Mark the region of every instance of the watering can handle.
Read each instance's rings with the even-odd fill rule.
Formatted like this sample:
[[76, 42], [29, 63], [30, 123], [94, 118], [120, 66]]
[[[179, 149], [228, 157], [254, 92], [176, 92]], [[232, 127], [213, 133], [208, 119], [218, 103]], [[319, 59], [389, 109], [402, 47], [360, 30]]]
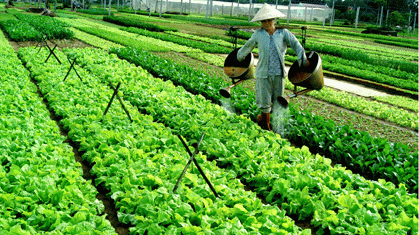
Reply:
[[314, 51], [310, 51], [310, 54], [308, 55], [306, 61], [307, 59], [306, 64], [304, 67], [308, 67], [310, 63], [309, 59], [311, 59], [314, 54]]
[[308, 57], [308, 58], [312, 58], [313, 54], [314, 56], [314, 51], [311, 51]]

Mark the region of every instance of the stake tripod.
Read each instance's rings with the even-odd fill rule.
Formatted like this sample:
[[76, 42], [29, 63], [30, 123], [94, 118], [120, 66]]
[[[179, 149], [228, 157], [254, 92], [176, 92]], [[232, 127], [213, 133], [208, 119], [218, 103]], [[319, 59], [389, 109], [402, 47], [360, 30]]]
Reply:
[[180, 135], [178, 135], [178, 139], [179, 138], [186, 149], [190, 157], [190, 158], [185, 167], [176, 184], [173, 190], [174, 193], [177, 189], [181, 181], [187, 170], [187, 169], [192, 162], [195, 164], [198, 170], [203, 177], [206, 182], [209, 186], [215, 196], [218, 197], [218, 195], [215, 190], [211, 183], [204, 173], [202, 169], [198, 163], [195, 157], [195, 156], [199, 151], [199, 147], [204, 137], [205, 133], [205, 131], [202, 135], [200, 140], [193, 154], [189, 148]]
[[[111, 87], [114, 91], [114, 92], [107, 106], [103, 115], [103, 117], [105, 116], [109, 109], [115, 97], [115, 95], [118, 99], [123, 109], [129, 118], [132, 123], [133, 121], [131, 117], [122, 100], [118, 94], [118, 90], [121, 84], [121, 82], [118, 83], [116, 87], [116, 89], [113, 85], [112, 82], [109, 82]], [[102, 117], [102, 119], [101, 122], [103, 119]]]
[[74, 64], [78, 65], [77, 64], [76, 60], [77, 58], [74, 59], [72, 63], [68, 57], [67, 59], [71, 64], [70, 68], [67, 73], [63, 81], [64, 82], [68, 76], [71, 70], [72, 69], [73, 69], [81, 81], [83, 82], [82, 78], [80, 76], [74, 66]]
[[50, 48], [47, 42], [48, 40], [48, 39], [47, 35], [43, 34], [43, 36], [42, 41], [39, 41], [36, 46], [37, 48], [40, 42], [41, 44], [39, 51], [38, 49], [38, 53], [39, 53], [41, 49], [45, 46], [49, 49], [50, 53], [45, 61], [45, 63], [47, 62], [51, 55], [52, 54], [53, 54], [57, 61], [61, 64], [61, 62], [55, 54], [54, 51], [57, 46], [58, 45], [54, 43], [55, 45], [53, 49]]
[[45, 43], [46, 45], [47, 38], [48, 37], [44, 34], [42, 38], [42, 40], [37, 43], [36, 47], [38, 47], [39, 43], [41, 43], [40, 49], [38, 50], [38, 54], [42, 48], [42, 46], [43, 48]]
[[56, 50], [57, 44], [55, 44], [55, 45], [52, 50], [46, 42], [46, 47], [49, 49], [50, 53], [45, 61], [45, 63], [47, 62], [51, 55], [51, 54], [54, 55], [54, 56], [59, 63], [60, 65], [61, 63], [61, 62], [58, 58], [54, 52], [55, 48]]

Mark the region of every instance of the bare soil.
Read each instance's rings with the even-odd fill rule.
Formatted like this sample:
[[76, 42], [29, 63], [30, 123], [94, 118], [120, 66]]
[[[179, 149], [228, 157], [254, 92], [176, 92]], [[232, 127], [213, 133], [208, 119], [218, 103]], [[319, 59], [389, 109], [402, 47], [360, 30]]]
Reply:
[[[77, 39], [64, 39], [62, 40], [48, 40], [47, 43], [52, 50], [54, 46], [57, 45], [57, 49], [61, 50], [64, 48], [75, 48], [94, 47], [84, 42]], [[42, 43], [33, 41], [19, 42], [11, 41], [8, 37], [10, 45], [13, 47], [16, 52], [18, 51], [20, 47], [27, 47], [34, 46], [34, 47], [38, 46], [38, 47], [42, 46]]]

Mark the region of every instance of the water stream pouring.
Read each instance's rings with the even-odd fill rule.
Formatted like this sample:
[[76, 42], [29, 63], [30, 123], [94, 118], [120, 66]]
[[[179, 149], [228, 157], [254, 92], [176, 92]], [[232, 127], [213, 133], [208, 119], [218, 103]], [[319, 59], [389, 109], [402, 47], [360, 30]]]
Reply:
[[[317, 52], [313, 51], [306, 53], [308, 61], [311, 64], [307, 67], [300, 67], [297, 61], [294, 62], [290, 68], [288, 74], [288, 78], [293, 85], [294, 85], [294, 89], [293, 94], [286, 96], [279, 96], [277, 99], [279, 104], [284, 107], [288, 107], [290, 99], [313, 90], [320, 90], [324, 85], [323, 73], [322, 68], [322, 62], [320, 57]], [[298, 86], [304, 87], [305, 89], [300, 91], [296, 91]]]
[[230, 98], [231, 94], [231, 89], [237, 85], [249, 79], [254, 79], [254, 58], [252, 53], [248, 54], [243, 61], [239, 62], [237, 59], [237, 53], [240, 48], [236, 48], [227, 57], [224, 64], [224, 70], [225, 74], [231, 78], [233, 84], [227, 87], [220, 89], [219, 93], [226, 98]]

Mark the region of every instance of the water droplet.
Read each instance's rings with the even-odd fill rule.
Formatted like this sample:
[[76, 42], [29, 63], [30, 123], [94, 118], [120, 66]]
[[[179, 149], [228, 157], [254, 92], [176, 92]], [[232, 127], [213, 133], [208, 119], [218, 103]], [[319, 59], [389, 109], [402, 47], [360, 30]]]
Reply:
[[279, 134], [282, 138], [286, 138], [288, 133], [288, 123], [291, 117], [290, 112], [288, 107], [286, 108], [282, 106], [276, 101], [275, 101], [273, 105], [271, 117], [271, 127], [272, 131]]
[[235, 110], [232, 104], [231, 99], [223, 97], [220, 99], [221, 105], [221, 106], [225, 108], [225, 110], [231, 113], [235, 113]]

